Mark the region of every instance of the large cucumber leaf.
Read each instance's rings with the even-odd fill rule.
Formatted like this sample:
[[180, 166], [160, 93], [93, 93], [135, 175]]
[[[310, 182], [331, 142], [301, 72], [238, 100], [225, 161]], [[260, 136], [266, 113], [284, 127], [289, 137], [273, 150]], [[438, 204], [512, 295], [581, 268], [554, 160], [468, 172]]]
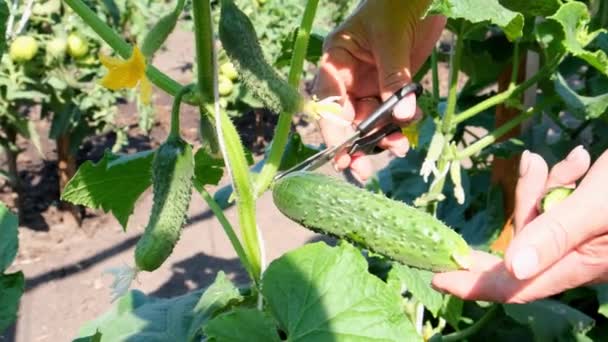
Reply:
[[111, 211], [125, 230], [130, 216], [133, 212], [135, 203], [140, 196], [151, 184], [151, 166], [154, 155], [153, 151], [145, 151], [136, 154], [120, 157], [107, 152], [99, 162], [95, 163], [89, 161], [83, 164], [67, 185], [62, 195], [62, 200], [96, 209], [103, 209], [106, 213]]
[[574, 2], [569, 2], [560, 7], [558, 11], [537, 26], [536, 31], [537, 39], [545, 49], [545, 53], [549, 60], [563, 55], [567, 53], [584, 60], [605, 75], [608, 75], [608, 57], [604, 51], [600, 50], [592, 51], [585, 48], [602, 33], [607, 31], [603, 29], [593, 31], [589, 31], [588, 28], [591, 21], [589, 10], [585, 4], [580, 2]]
[[218, 342], [248, 342], [252, 341], [277, 342], [281, 341], [278, 335], [272, 319], [266, 314], [256, 309], [237, 309], [237, 310], [223, 314], [210, 321], [205, 328], [205, 333], [209, 341]]
[[556, 92], [562, 100], [570, 112], [579, 118], [584, 119], [596, 119], [608, 112], [608, 93], [602, 95], [591, 97], [579, 95], [571, 88], [563, 77], [559, 73], [553, 78], [553, 83]]
[[430, 284], [434, 273], [425, 270], [421, 270], [413, 268], [398, 263], [394, 263], [389, 274], [387, 282], [391, 285], [391, 282], [396, 282], [400, 285], [401, 289], [411, 293], [413, 297], [422, 303], [426, 309], [430, 311], [435, 318], [443, 306], [443, 298], [442, 294], [433, 289]]
[[529, 16], [533, 17], [538, 16], [548, 16], [554, 14], [561, 5], [561, 1], [559, 0], [499, 0], [501, 5], [511, 10], [524, 14], [525, 16]]
[[594, 326], [594, 320], [583, 313], [567, 305], [555, 300], [541, 300], [534, 302], [520, 305], [518, 304], [511, 304], [503, 305], [504, 310], [507, 315], [519, 323], [524, 325], [528, 325], [532, 331], [536, 341], [572, 341], [576, 340], [577, 335], [584, 335]]
[[499, 26], [505, 33], [509, 40], [515, 40], [523, 35], [524, 17], [521, 13], [514, 12], [502, 6], [498, 0], [433, 0], [428, 10], [427, 14], [442, 14], [452, 19], [463, 19], [474, 24], [487, 22]]
[[412, 324], [405, 316], [401, 307], [402, 299], [399, 292], [367, 271], [368, 265], [359, 250], [347, 244], [332, 248], [321, 242], [307, 245], [297, 250], [288, 253], [271, 264], [264, 275], [262, 290], [270, 311], [288, 337], [289, 341], [295, 342], [314, 341], [362, 341], [366, 340], [389, 341], [421, 341]]

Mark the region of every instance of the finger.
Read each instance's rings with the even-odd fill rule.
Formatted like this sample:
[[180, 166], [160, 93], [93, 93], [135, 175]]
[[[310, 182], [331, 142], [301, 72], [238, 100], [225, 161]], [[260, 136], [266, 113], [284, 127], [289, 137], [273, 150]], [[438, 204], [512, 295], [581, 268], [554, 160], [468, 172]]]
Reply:
[[589, 170], [591, 159], [589, 154], [583, 146], [579, 146], [571, 151], [567, 158], [555, 165], [551, 170], [547, 182], [546, 189], [562, 186], [574, 186], [577, 181]]
[[512, 241], [505, 255], [505, 262], [509, 270], [519, 279], [527, 279], [532, 278], [558, 261], [565, 255], [585, 241], [599, 234], [605, 226], [608, 219], [606, 212], [607, 207], [605, 194], [602, 190], [606, 188], [605, 176], [606, 168], [594, 179], [590, 180], [586, 178], [576, 191], [563, 201], [555, 205], [554, 209], [539, 216], [527, 225]]
[[364, 154], [360, 152], [355, 152], [351, 157], [351, 162], [350, 167], [353, 174], [359, 181], [363, 183], [367, 181], [373, 174], [373, 167], [371, 162], [368, 157]]
[[514, 214], [515, 230], [516, 234], [520, 232], [524, 227], [538, 215], [537, 208], [537, 202], [544, 195], [548, 174], [548, 167], [545, 161], [540, 155], [531, 153], [526, 150], [522, 155], [520, 163], [520, 174], [516, 189], [516, 202]]
[[400, 132], [396, 132], [383, 138], [378, 144], [378, 146], [384, 149], [388, 149], [391, 153], [400, 158], [404, 158], [409, 150], [410, 146], [408, 139]]

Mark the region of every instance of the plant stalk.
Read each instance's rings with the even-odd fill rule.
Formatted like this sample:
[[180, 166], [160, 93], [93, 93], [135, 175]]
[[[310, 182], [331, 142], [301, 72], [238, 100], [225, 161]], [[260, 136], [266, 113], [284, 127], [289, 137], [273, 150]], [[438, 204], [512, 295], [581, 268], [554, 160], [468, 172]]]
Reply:
[[[66, 4], [72, 8], [100, 37], [122, 57], [126, 59], [130, 57], [132, 52], [132, 47], [104, 22], [81, 0], [64, 0]], [[174, 96], [182, 87], [179, 83], [168, 76], [151, 65], [148, 65], [146, 69], [146, 75], [149, 80], [164, 91]], [[196, 99], [188, 99], [188, 103], [196, 103]]]
[[460, 31], [457, 35], [455, 45], [455, 51], [451, 63], [449, 79], [449, 90], [446, 109], [442, 124], [442, 132], [447, 135], [451, 134], [454, 128], [454, 125], [452, 121], [456, 111], [458, 88], [458, 79], [463, 50], [463, 40], [462, 27]]
[[460, 331], [449, 334], [442, 337], [441, 342], [454, 342], [464, 340], [474, 335], [485, 326], [488, 322], [492, 320], [497, 313], [499, 306], [498, 304], [495, 304], [489, 308], [479, 320], [469, 327]]
[[223, 211], [219, 205], [207, 191], [201, 186], [196, 186], [199, 193], [209, 206], [211, 210], [215, 216], [222, 226], [234, 249], [242, 264], [249, 274], [254, 274], [250, 264], [242, 245], [239, 239], [232, 226], [226, 217]]
[[543, 78], [552, 73], [559, 63], [560, 58], [555, 62], [547, 64], [531, 77], [517, 86], [495, 95], [479, 103], [456, 116], [454, 120], [454, 124], [459, 124], [490, 108], [507, 101], [509, 98], [514, 97], [522, 93], [527, 89]]
[[214, 82], [214, 75], [213, 71], [214, 67], [213, 55], [211, 52], [214, 48], [214, 39], [212, 31], [212, 27], [213, 23], [211, 15], [211, 9], [209, 4], [209, 0], [193, 0], [192, 5], [193, 21], [194, 25], [196, 56], [196, 60], [198, 69], [197, 80], [199, 95], [203, 104], [210, 104], [214, 102], [214, 92], [213, 88]]
[[461, 160], [475, 155], [487, 147], [493, 144], [501, 137], [526, 120], [533, 116], [536, 110], [532, 107], [511, 120], [502, 126], [487, 135], [465, 149], [459, 152], [455, 159]]
[[440, 95], [439, 73], [438, 68], [438, 52], [436, 46], [433, 50], [431, 57], [432, 77], [432, 83], [433, 97], [434, 101], [439, 101]]
[[[267, 160], [259, 176], [256, 185], [256, 196], [261, 196], [269, 187], [274, 177], [278, 171], [285, 148], [287, 144], [291, 127], [293, 113], [281, 113], [279, 117], [272, 144]], [[288, 79], [289, 84], [298, 89], [301, 78], [308, 47], [309, 40], [312, 27], [317, 10], [319, 0], [308, 0], [300, 26], [295, 40], [294, 49]]]
[[514, 44], [514, 48], [512, 60], [512, 67], [510, 83], [508, 89], [511, 89], [516, 87], [518, 81], [519, 73], [519, 69], [521, 60], [520, 55], [520, 45], [519, 41], [515, 41]]
[[180, 129], [180, 109], [182, 101], [184, 96], [190, 92], [191, 92], [195, 85], [189, 85], [183, 87], [179, 90], [175, 96], [172, 108], [171, 115], [171, 123], [170, 130], [169, 139], [176, 139], [181, 136]]

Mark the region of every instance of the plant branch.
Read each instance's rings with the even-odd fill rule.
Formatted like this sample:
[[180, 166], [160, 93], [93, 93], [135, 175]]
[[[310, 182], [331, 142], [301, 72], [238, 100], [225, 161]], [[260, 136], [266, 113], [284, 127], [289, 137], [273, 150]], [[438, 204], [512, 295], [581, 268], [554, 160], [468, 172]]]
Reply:
[[434, 101], [439, 101], [440, 95], [439, 73], [438, 70], [438, 52], [436, 46], [433, 50], [431, 57], [432, 75], [432, 83], [433, 97]]
[[187, 86], [182, 87], [177, 93], [174, 98], [171, 114], [171, 122], [169, 138], [175, 139], [180, 137], [180, 109], [183, 97], [190, 92], [191, 92], [195, 85], [192, 84]]
[[479, 320], [472, 325], [463, 330], [446, 335], [441, 338], [442, 342], [454, 342], [464, 340], [478, 332], [490, 321], [494, 318], [498, 311], [499, 305], [494, 303], [484, 314]]
[[522, 93], [537, 82], [553, 72], [559, 63], [560, 58], [557, 58], [557, 61], [547, 64], [531, 77], [516, 87], [508, 89], [487, 99], [468, 109], [455, 117], [454, 124], [459, 124], [490, 108], [500, 104], [508, 100], [509, 98], [514, 97]]
[[442, 124], [442, 132], [447, 135], [452, 133], [454, 127], [453, 126], [452, 120], [455, 114], [457, 101], [458, 87], [458, 81], [461, 61], [463, 50], [463, 42], [462, 27], [460, 31], [457, 35], [454, 50], [455, 48], [450, 67], [449, 84], [447, 104]]
[[196, 60], [198, 69], [197, 76], [197, 82], [199, 95], [203, 104], [210, 104], [214, 102], [214, 92], [213, 88], [214, 82], [214, 64], [213, 55], [211, 52], [214, 48], [214, 38], [212, 32], [212, 23], [211, 10], [208, 0], [193, 0], [192, 5], [193, 21], [194, 25], [196, 56]]
[[209, 206], [211, 210], [215, 216], [222, 226], [233, 247], [245, 269], [251, 274], [253, 273], [248, 259], [241, 243], [239, 239], [232, 226], [226, 217], [223, 211], [219, 205], [205, 189], [201, 186], [196, 186], [198, 191]]
[[[272, 144], [267, 160], [260, 174], [256, 183], [256, 196], [259, 196], [265, 192], [271, 184], [272, 180], [278, 171], [285, 148], [287, 144], [291, 127], [293, 113], [281, 113], [279, 117]], [[309, 39], [317, 9], [319, 0], [308, 0], [302, 20], [295, 40], [294, 49], [288, 79], [289, 84], [294, 87], [298, 88], [300, 82], [308, 47]]]
[[[100, 37], [122, 57], [126, 59], [130, 57], [132, 52], [132, 47], [121, 37], [104, 22], [81, 0], [64, 0], [66, 4], [72, 8]], [[171, 95], [175, 96], [182, 87], [182, 85], [157, 69], [153, 65], [148, 65], [146, 69], [146, 74], [149, 80], [161, 89]], [[196, 99], [186, 99], [190, 103], [196, 103]]]
[[536, 111], [537, 110], [533, 107], [517, 116], [494, 131], [490, 133], [465, 149], [459, 152], [456, 157], [457, 160], [461, 160], [475, 155], [481, 151], [485, 148], [491, 145], [496, 142], [499, 138], [506, 134], [523, 122], [533, 116]]
[[508, 90], [516, 87], [517, 82], [519, 74], [520, 60], [521, 62], [520, 53], [520, 45], [519, 41], [515, 41], [514, 44], [514, 48], [512, 60], [512, 66], [511, 77], [509, 86]]

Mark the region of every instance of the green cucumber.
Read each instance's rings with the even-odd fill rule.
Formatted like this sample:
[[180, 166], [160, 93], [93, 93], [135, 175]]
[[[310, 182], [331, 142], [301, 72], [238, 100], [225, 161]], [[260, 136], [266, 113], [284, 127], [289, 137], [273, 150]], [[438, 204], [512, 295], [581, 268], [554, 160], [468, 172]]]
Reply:
[[346, 240], [371, 251], [385, 256], [393, 260], [407, 265], [438, 272], [467, 268], [470, 248], [461, 236], [434, 217], [418, 209], [357, 187], [335, 178], [319, 174], [306, 172], [297, 172], [279, 179], [273, 186], [273, 199], [275, 204], [284, 215], [313, 231]]
[[284, 78], [280, 76], [266, 60], [253, 25], [248, 16], [240, 10], [232, 0], [221, 0], [221, 13], [219, 25], [219, 35], [222, 45], [228, 56], [240, 73], [240, 77], [247, 88], [264, 103], [267, 108], [277, 113], [285, 112], [290, 113], [297, 113], [301, 108], [304, 100], [298, 90], [290, 85]]
[[172, 252], [175, 245], [179, 239], [186, 217], [191, 198], [194, 169], [194, 160], [191, 146], [179, 138], [170, 138], [160, 146], [154, 157], [152, 174], [153, 186], [153, 205], [149, 221], [146, 227], [145, 232], [136, 245], [135, 258], [137, 269], [151, 272], [159, 268]]
[[558, 204], [564, 200], [568, 197], [574, 192], [574, 188], [560, 187], [555, 187], [557, 188], [550, 189], [544, 196], [540, 202], [540, 206], [539, 211], [542, 213], [549, 211], [552, 207]]

